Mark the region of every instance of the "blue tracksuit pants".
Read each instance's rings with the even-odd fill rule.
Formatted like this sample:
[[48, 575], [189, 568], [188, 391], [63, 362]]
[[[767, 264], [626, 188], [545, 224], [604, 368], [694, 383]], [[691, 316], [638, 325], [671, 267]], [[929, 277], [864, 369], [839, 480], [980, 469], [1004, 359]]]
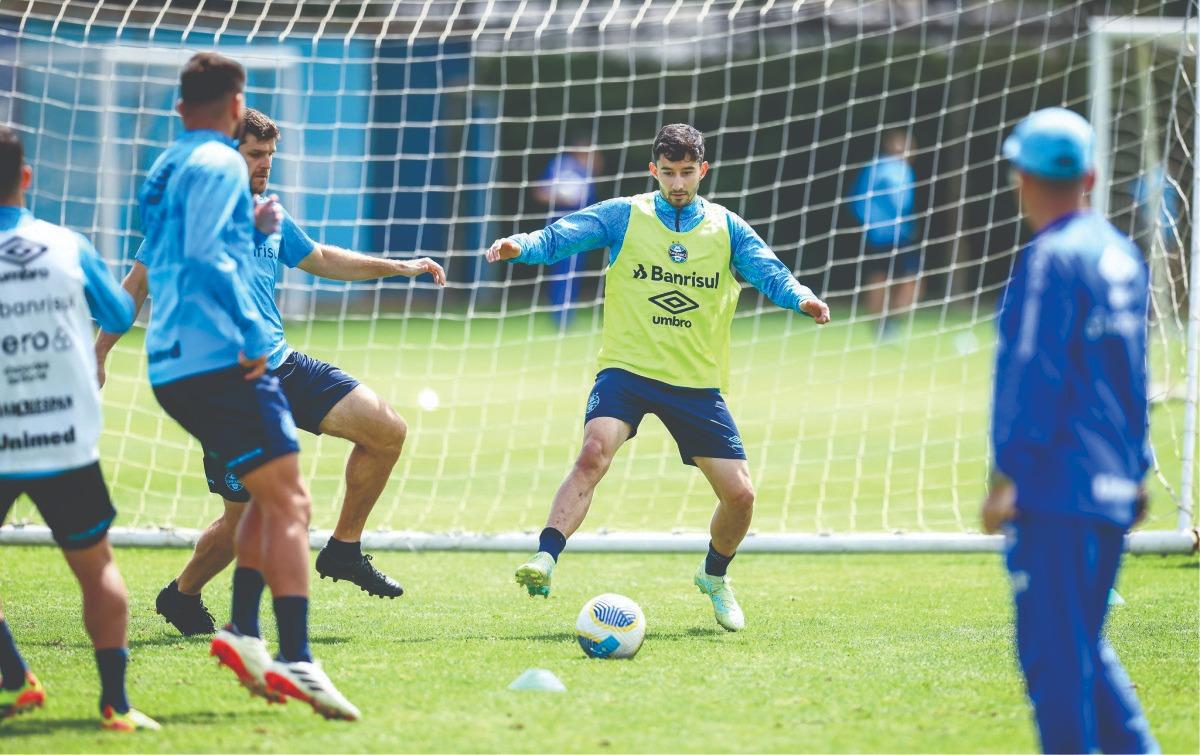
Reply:
[[1102, 636], [1109, 590], [1113, 587], [1122, 556], [1124, 531], [1118, 526], [1090, 517], [1023, 512], [1009, 527], [1006, 560], [1014, 591], [1017, 653], [1027, 684], [1044, 752], [1146, 753], [1159, 751], [1130, 681], [1111, 646]]

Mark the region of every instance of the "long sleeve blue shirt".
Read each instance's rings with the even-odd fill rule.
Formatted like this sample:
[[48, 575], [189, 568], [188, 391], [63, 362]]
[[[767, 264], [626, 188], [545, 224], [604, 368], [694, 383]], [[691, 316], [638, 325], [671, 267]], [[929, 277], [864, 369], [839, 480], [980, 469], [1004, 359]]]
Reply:
[[[316, 244], [293, 219], [286, 210], [282, 210], [282, 219], [279, 231], [268, 236], [254, 228], [252, 260], [247, 268], [250, 275], [248, 286], [251, 298], [269, 331], [271, 342], [267, 363], [268, 369], [274, 370], [280, 366], [292, 351], [286, 340], [282, 317], [275, 298], [275, 289], [280, 272], [279, 263], [295, 268], [312, 252]], [[147, 266], [144, 243], [135, 254], [135, 260]]]
[[[546, 228], [530, 234], [518, 234], [509, 238], [521, 247], [521, 253], [511, 261], [529, 264], [552, 264], [575, 254], [605, 247], [609, 249], [609, 267], [617, 259], [625, 238], [632, 209], [632, 198], [623, 197], [604, 201], [565, 216]], [[746, 221], [727, 210], [731, 247], [731, 266], [741, 276], [778, 306], [801, 313], [800, 304], [815, 297], [809, 288], [799, 283]], [[705, 215], [705, 199], [698, 197], [684, 208], [675, 208], [660, 195], [655, 194], [656, 217], [667, 227], [682, 232], [690, 231], [702, 221]]]
[[239, 351], [252, 358], [269, 354], [273, 337], [252, 298], [248, 283], [253, 274], [250, 265], [254, 248], [252, 207], [247, 168], [232, 139], [215, 131], [197, 130], [185, 132], [153, 165], [139, 195], [145, 240], [142, 252], [154, 305], [146, 337], [150, 383], [159, 385], [193, 375], [237, 365]]
[[993, 401], [992, 438], [996, 467], [1016, 483], [1018, 510], [1090, 515], [1126, 528], [1132, 523], [1137, 488], [1153, 461], [1148, 443], [1146, 373], [1146, 319], [1148, 303], [1148, 271], [1134, 244], [1098, 214], [1088, 211], [1066, 215], [1038, 232], [1023, 251], [1001, 303]]
[[[84, 294], [89, 306], [89, 310], [101, 329], [114, 333], [123, 333], [131, 327], [135, 314], [132, 298], [115, 280], [97, 251], [88, 239], [76, 233], [79, 249], [79, 260], [83, 275]], [[33, 222], [33, 215], [26, 209], [13, 206], [0, 206], [0, 232], [10, 231], [25, 223]]]

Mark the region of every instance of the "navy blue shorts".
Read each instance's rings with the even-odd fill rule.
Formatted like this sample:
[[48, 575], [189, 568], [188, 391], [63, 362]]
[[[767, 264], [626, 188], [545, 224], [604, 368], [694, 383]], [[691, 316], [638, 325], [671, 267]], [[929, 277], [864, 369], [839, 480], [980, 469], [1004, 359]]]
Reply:
[[[320, 424], [336, 404], [358, 386], [360, 382], [338, 368], [301, 352], [292, 351], [279, 367], [269, 373], [279, 380], [284, 395], [290, 408], [297, 427], [315, 435], [321, 435]], [[248, 502], [250, 497], [236, 474], [227, 470], [214, 458], [206, 452], [204, 456], [204, 470], [210, 491], [232, 502]]]
[[295, 422], [277, 376], [265, 375], [253, 381], [245, 381], [245, 369], [238, 366], [184, 378], [154, 388], [154, 394], [165, 411], [203, 446], [205, 458], [223, 473], [241, 477], [274, 459], [299, 451]]
[[617, 368], [608, 368], [600, 372], [588, 400], [584, 423], [598, 417], [612, 417], [628, 423], [632, 428], [630, 438], [634, 437], [644, 415], [648, 413], [658, 416], [676, 442], [683, 462], [695, 466], [694, 457], [733, 459], [747, 459], [741, 438], [727, 405], [717, 388], [701, 389], [678, 387]]
[[98, 462], [51, 476], [30, 478], [0, 478], [0, 524], [2, 524], [16, 499], [26, 493], [37, 508], [57, 544], [64, 550], [74, 550], [86, 548], [103, 540], [116, 514]]

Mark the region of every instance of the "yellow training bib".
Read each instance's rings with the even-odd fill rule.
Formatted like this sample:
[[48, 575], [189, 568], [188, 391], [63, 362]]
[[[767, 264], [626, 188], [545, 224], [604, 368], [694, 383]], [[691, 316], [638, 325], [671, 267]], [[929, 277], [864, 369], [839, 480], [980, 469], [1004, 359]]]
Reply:
[[705, 218], [689, 232], [676, 232], [663, 225], [655, 213], [654, 192], [633, 197], [628, 229], [617, 260], [606, 270], [602, 346], [599, 357], [599, 369], [615, 367], [676, 386], [696, 388], [724, 388], [728, 381], [731, 324], [741, 289], [731, 271], [731, 245], [726, 210], [711, 203], [705, 203]]

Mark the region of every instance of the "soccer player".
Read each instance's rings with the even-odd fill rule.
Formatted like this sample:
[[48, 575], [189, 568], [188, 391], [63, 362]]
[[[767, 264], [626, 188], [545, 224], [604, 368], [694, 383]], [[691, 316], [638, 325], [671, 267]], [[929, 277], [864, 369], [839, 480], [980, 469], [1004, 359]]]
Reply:
[[649, 171], [660, 187], [657, 192], [608, 200], [568, 215], [539, 232], [496, 240], [485, 254], [488, 261], [508, 260], [530, 264], [549, 264], [589, 249], [609, 248], [600, 371], [586, 404], [583, 446], [575, 464], [555, 496], [537, 554], [517, 569], [516, 580], [532, 595], [549, 595], [552, 571], [567, 540], [582, 523], [596, 488], [621, 445], [634, 436], [645, 413], [657, 414], [676, 441], [683, 463], [700, 468], [718, 496], [708, 553], [695, 575], [694, 584], [711, 599], [718, 623], [728, 631], [741, 630], [746, 622], [725, 574], [750, 525], [755, 494], [739, 432], [720, 391], [728, 381], [731, 326], [741, 287], [732, 274], [735, 270], [780, 307], [808, 315], [819, 325], [829, 322], [829, 308], [793, 276], [746, 222], [731, 212], [698, 196], [700, 182], [708, 172], [703, 135], [688, 124], [663, 126], [654, 140]]
[[[149, 293], [155, 302], [145, 338], [151, 386], [162, 408], [196, 439], [225, 472], [234, 474], [252, 495], [236, 535], [231, 622], [215, 636], [210, 649], [253, 692], [270, 700], [301, 699], [327, 718], [358, 719], [359, 711], [337, 689], [312, 657], [308, 642], [308, 526], [312, 501], [300, 475], [296, 427], [278, 377], [265, 374], [275, 338], [254, 302], [249, 283], [254, 277], [252, 227], [271, 233], [278, 227], [278, 209], [271, 199], [254, 208], [246, 165], [232, 137], [241, 125], [245, 71], [238, 63], [215, 53], [198, 53], [183, 67], [178, 107], [186, 131], [156, 160], [139, 192]], [[259, 633], [259, 610], [264, 584], [271, 589], [279, 639], [279, 654], [273, 661]]]
[[1017, 655], [1027, 683], [1042, 744], [1046, 752], [1152, 752], [1158, 750], [1131, 684], [1114, 651], [1102, 636], [1109, 594], [1119, 568], [1125, 533], [1144, 513], [1145, 495], [1141, 482], [1152, 461], [1147, 429], [1146, 346], [1148, 283], [1146, 264], [1132, 242], [1086, 204], [1093, 182], [1093, 131], [1085, 119], [1063, 108], [1049, 108], [1026, 117], [1003, 145], [1014, 173], [1022, 213], [1033, 237], [1017, 261], [999, 312], [992, 429], [995, 458], [992, 484], [981, 510], [984, 531], [1006, 530], [1007, 563], [1015, 599]]
[[[67, 229], [35, 219], [24, 205], [24, 194], [32, 182], [32, 169], [24, 163], [22, 144], [14, 131], [0, 125], [0, 365], [4, 388], [0, 398], [0, 524], [20, 495], [28, 495], [42, 515], [82, 589], [84, 625], [92, 641], [101, 682], [100, 708], [101, 728], [118, 731], [157, 730], [160, 725], [130, 706], [126, 692], [128, 597], [106, 533], [116, 513], [99, 466], [97, 444], [102, 424], [93, 353], [87, 346], [92, 336], [89, 310], [103, 327], [119, 332], [129, 328], [134, 318], [131, 299], [119, 289], [90, 242]], [[0, 719], [42, 706], [47, 693], [21, 657], [4, 617], [0, 612]]]
[[864, 265], [868, 274], [867, 305], [871, 313], [880, 315], [879, 336], [886, 340], [894, 336], [897, 326], [892, 314], [907, 310], [918, 298], [918, 283], [921, 265], [921, 252], [919, 248], [908, 248], [915, 236], [915, 225], [910, 216], [914, 206], [916, 178], [910, 161], [915, 145], [910, 136], [900, 129], [886, 133], [884, 139], [884, 152], [861, 170], [853, 186], [850, 208], [863, 227], [863, 250], [866, 257]]
[[[280, 231], [269, 235], [256, 231], [249, 290], [259, 314], [266, 322], [271, 336], [267, 366], [270, 375], [277, 377], [298, 427], [315, 435], [323, 433], [347, 439], [354, 444], [345, 468], [346, 492], [337, 526], [315, 562], [320, 577], [351, 581], [372, 596], [394, 598], [404, 593], [400, 585], [370, 564], [371, 556], [361, 553], [360, 540], [368, 515], [377, 501], [400, 454], [408, 430], [402, 418], [370, 389], [334, 366], [288, 347], [274, 293], [280, 263], [332, 280], [360, 280], [398, 275], [413, 276], [428, 272], [438, 284], [445, 284], [444, 270], [431, 259], [400, 260], [379, 258], [312, 241], [283, 210]], [[204, 471], [211, 491], [224, 498], [224, 512], [200, 536], [194, 554], [179, 576], [159, 592], [156, 610], [185, 635], [214, 633], [214, 619], [201, 600], [201, 589], [232, 561], [236, 528], [251, 494], [234, 472], [225, 470], [214, 455], [204, 452]], [[262, 209], [271, 201], [265, 194], [280, 134], [277, 125], [261, 111], [244, 109], [239, 150], [247, 164], [250, 189]], [[142, 248], [123, 284], [139, 309], [147, 296], [147, 271]], [[95, 345], [100, 367], [120, 335], [101, 332]]]

